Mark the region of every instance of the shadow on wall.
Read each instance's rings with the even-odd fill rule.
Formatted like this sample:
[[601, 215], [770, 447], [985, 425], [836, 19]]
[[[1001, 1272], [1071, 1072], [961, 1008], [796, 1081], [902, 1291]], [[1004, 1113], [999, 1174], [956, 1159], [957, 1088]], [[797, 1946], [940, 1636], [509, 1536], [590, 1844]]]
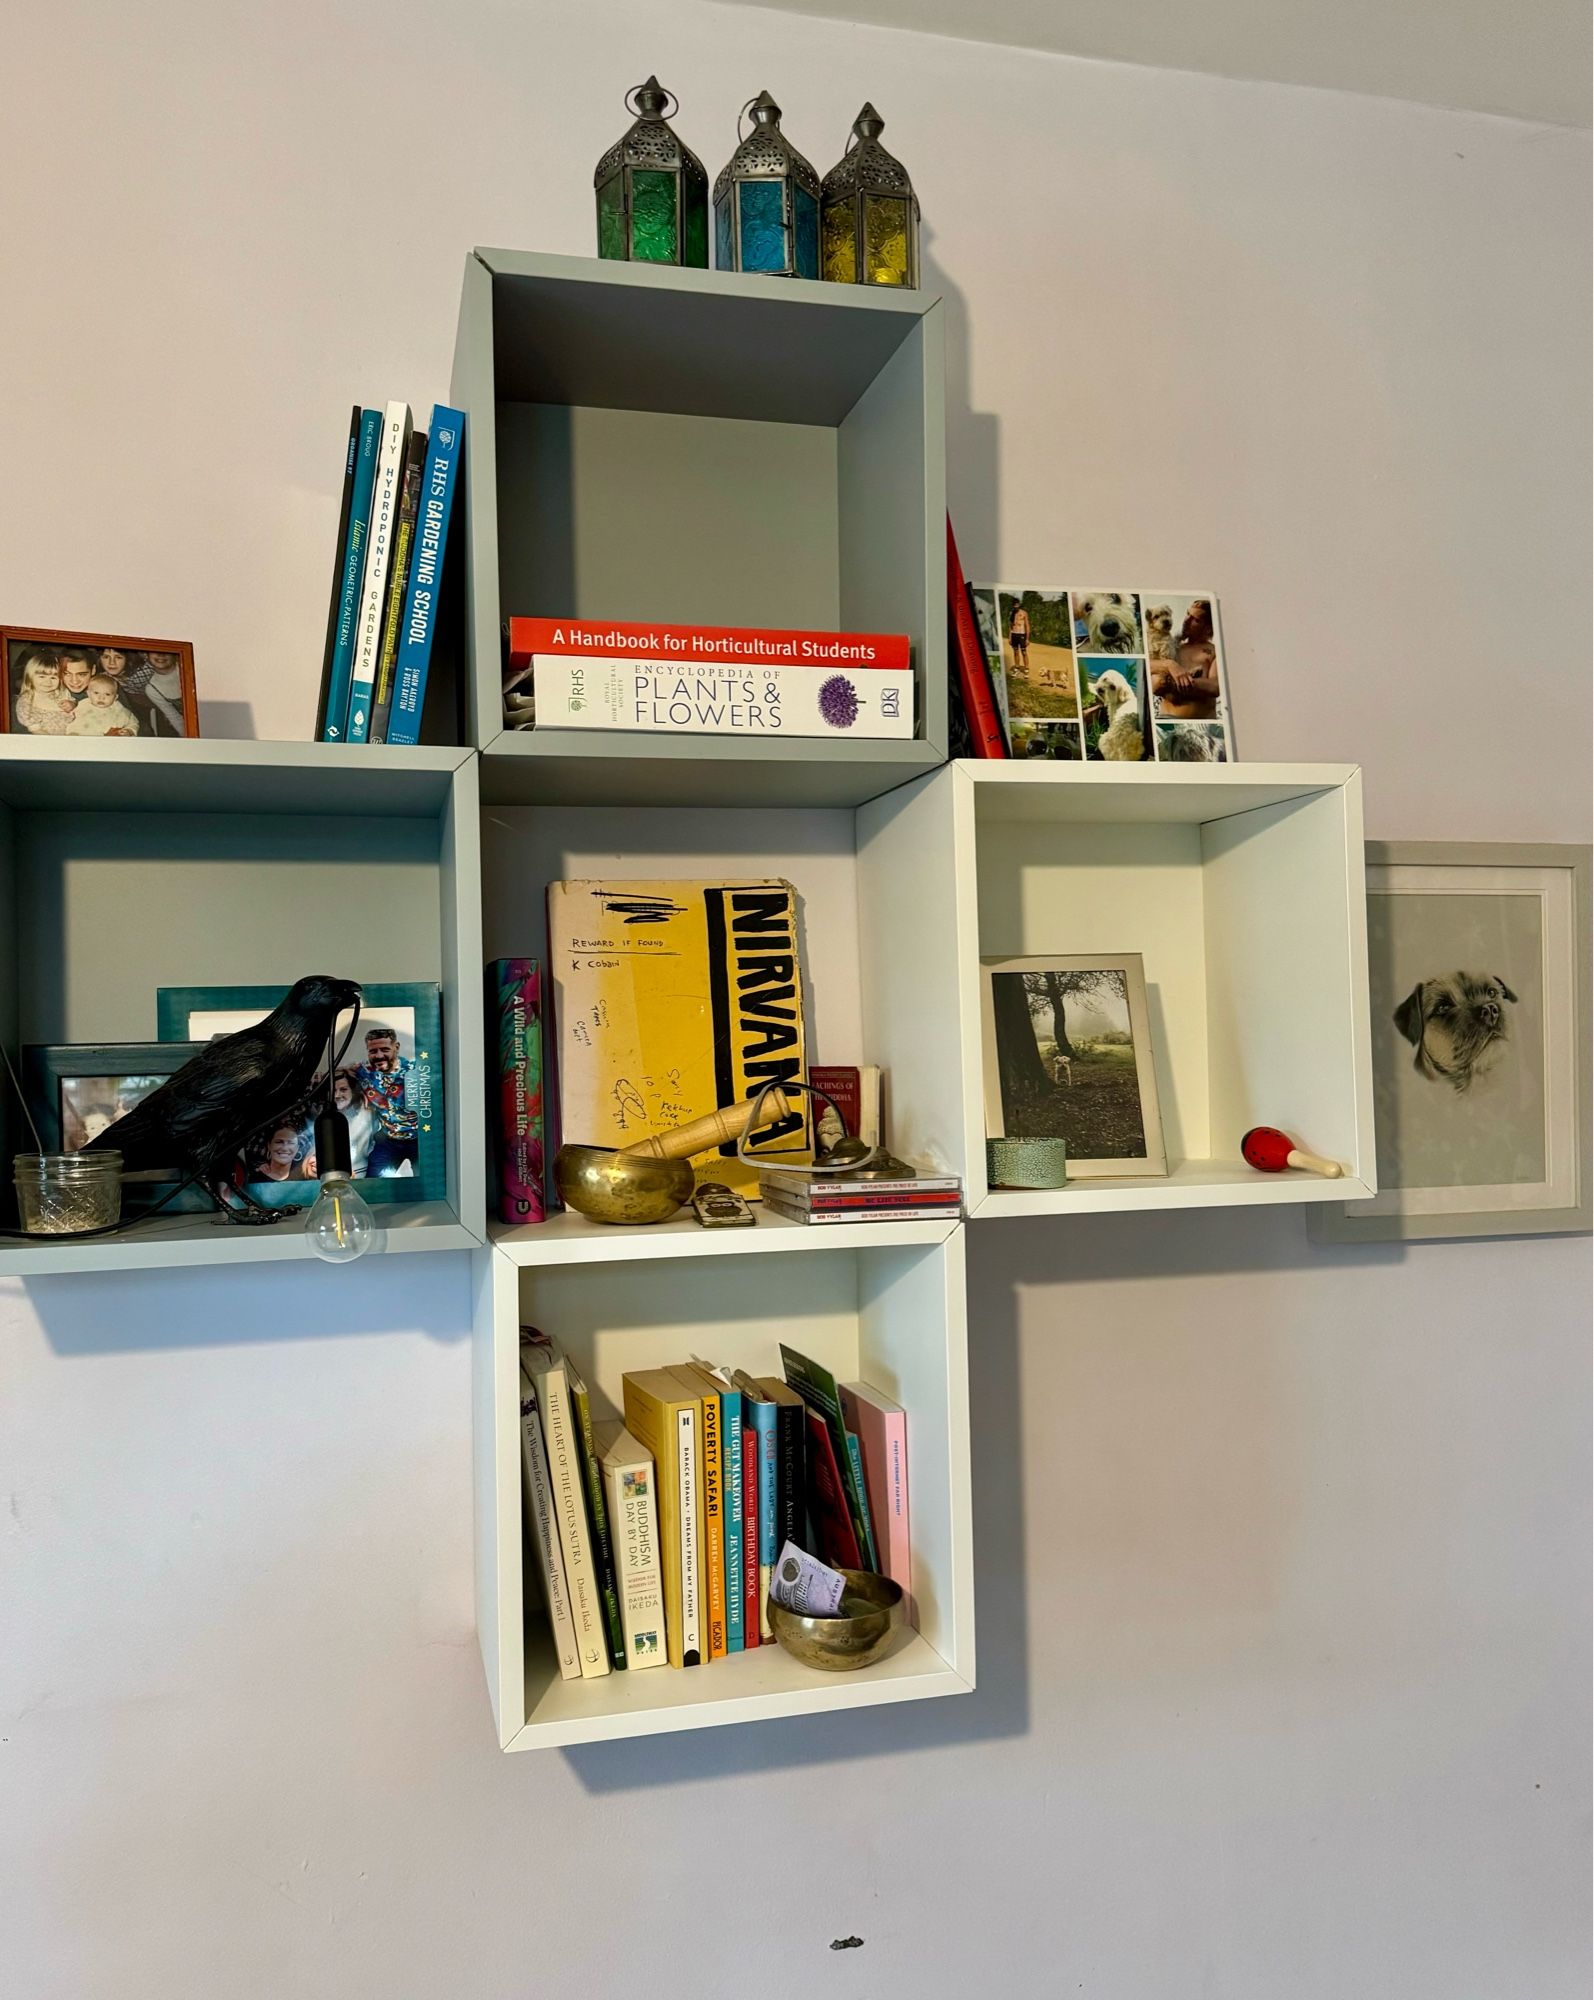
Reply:
[[[263, 1344], [415, 1330], [438, 1342], [457, 1343], [468, 1338], [471, 1323], [470, 1260], [456, 1253], [372, 1255], [353, 1268], [333, 1269], [313, 1260], [229, 1267], [53, 1276], [26, 1283], [26, 1295], [54, 1352], [65, 1359], [128, 1352]], [[291, 1218], [280, 1227], [298, 1227]]]
[[994, 577], [999, 559], [1000, 499], [999, 476], [999, 419], [992, 413], [975, 413], [971, 407], [970, 320], [963, 293], [935, 256], [934, 231], [926, 226], [921, 235], [922, 288], [941, 297], [946, 377], [946, 416], [947, 504], [967, 577]]

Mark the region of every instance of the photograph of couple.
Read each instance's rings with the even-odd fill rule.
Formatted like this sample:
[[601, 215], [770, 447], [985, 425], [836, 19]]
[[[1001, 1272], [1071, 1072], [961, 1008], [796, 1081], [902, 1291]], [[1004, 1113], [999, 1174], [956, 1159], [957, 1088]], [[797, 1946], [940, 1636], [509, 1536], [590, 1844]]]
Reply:
[[4, 634], [6, 700], [0, 725], [17, 733], [55, 737], [190, 737], [198, 735], [191, 654], [186, 647], [163, 648], [58, 635], [12, 632]]

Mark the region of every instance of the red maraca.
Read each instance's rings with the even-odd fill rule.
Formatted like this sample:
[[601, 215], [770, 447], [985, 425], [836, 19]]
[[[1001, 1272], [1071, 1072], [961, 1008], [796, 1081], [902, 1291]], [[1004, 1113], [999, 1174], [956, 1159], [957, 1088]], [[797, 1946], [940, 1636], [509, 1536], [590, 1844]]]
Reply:
[[1339, 1163], [1299, 1149], [1286, 1134], [1276, 1128], [1259, 1127], [1250, 1129], [1243, 1137], [1241, 1147], [1243, 1158], [1252, 1168], [1266, 1172], [1281, 1172], [1288, 1168], [1304, 1169], [1326, 1178], [1341, 1178], [1344, 1170]]

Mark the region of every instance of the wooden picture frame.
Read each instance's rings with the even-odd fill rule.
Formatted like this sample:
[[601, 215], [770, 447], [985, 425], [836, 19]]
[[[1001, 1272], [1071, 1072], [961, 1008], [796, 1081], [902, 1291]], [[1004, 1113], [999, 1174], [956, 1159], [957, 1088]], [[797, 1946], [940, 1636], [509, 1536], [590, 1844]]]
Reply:
[[[1591, 852], [1588, 846], [1493, 843], [1368, 842], [1366, 849], [1378, 1196], [1360, 1202], [1319, 1204], [1308, 1211], [1307, 1229], [1313, 1241], [1346, 1243], [1587, 1232], [1591, 1226], [1590, 1038]], [[1478, 1180], [1447, 1178], [1460, 1147], [1444, 1143], [1447, 1130], [1465, 1134], [1473, 1119], [1488, 1136], [1489, 1156], [1477, 1155]], [[1516, 912], [1490, 925], [1482, 898], [1518, 898]], [[1480, 1002], [1502, 1026], [1480, 1047], [1473, 1018]], [[1443, 1163], [1431, 1182], [1411, 1182], [1409, 1168], [1424, 1157]], [[1467, 897], [1453, 918], [1454, 939], [1446, 936], [1443, 898]], [[1512, 1172], [1500, 1174], [1501, 1146], [1508, 1140], [1518, 1147]], [[1401, 898], [1425, 898], [1425, 906], [1400, 923]], [[1471, 937], [1481, 942], [1461, 957]]]
[[[981, 959], [982, 1043], [986, 1133], [988, 1137], [1062, 1137], [1067, 1144], [1069, 1178], [1161, 1177], [1167, 1172], [1141, 954], [1062, 955]], [[1054, 1039], [1047, 1058], [1037, 1010], [1049, 1004], [1055, 1013], [1072, 995], [1089, 1017], [1111, 1017], [1111, 1024], [1084, 1055], [1074, 1052], [1064, 1058]], [[1137, 1121], [1140, 1151], [1107, 1152], [1076, 1143], [1076, 1131], [1096, 1143], [1111, 1129], [1125, 1132], [1125, 1145], [1135, 1145]], [[1038, 1081], [1023, 1111], [1016, 1102], [1023, 1089], [1014, 1076], [1014, 1054], [1024, 1069], [1033, 1064]], [[1125, 1117], [1127, 1075], [1118, 1083], [1107, 1073], [1110, 1066], [1133, 1070], [1134, 1112]], [[1050, 1000], [1023, 981], [1043, 980], [1055, 974]], [[1118, 1051], [1125, 1033], [1131, 1046], [1127, 1060]], [[1112, 1105], [1091, 1102], [1111, 1092]], [[1054, 1034], [1068, 1035], [1067, 1020]]]
[[[0, 626], [0, 733], [38, 736], [43, 739], [134, 740], [141, 738], [200, 737], [192, 642]], [[106, 727], [74, 728], [63, 697], [52, 706], [63, 719], [60, 727], [44, 715], [44, 700], [28, 677], [32, 667], [46, 665], [46, 656], [80, 651], [91, 656], [90, 675], [121, 682], [121, 689], [104, 712], [120, 711], [137, 725], [130, 729], [118, 719]], [[121, 665], [108, 670], [101, 655], [119, 656]], [[81, 707], [88, 690], [73, 691], [74, 708]], [[25, 719], [36, 712], [42, 718], [36, 725]]]

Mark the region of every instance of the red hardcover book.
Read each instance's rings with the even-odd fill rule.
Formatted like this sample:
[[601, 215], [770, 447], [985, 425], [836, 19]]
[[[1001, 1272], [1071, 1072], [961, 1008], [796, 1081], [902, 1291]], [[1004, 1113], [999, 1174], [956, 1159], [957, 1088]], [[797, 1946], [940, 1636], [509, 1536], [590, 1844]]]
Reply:
[[977, 758], [1006, 758], [1010, 754], [991, 684], [949, 515], [947, 521], [947, 588], [949, 625], [948, 640], [957, 669], [958, 681]]
[[759, 1478], [762, 1470], [759, 1439], [756, 1429], [749, 1425], [743, 1427], [743, 1501], [744, 1649], [751, 1649], [761, 1643], [759, 1613], [760, 1579], [757, 1555], [759, 1546]]
[[585, 620], [512, 617], [509, 622], [511, 675], [529, 667], [536, 655], [619, 657], [684, 664], [803, 666], [908, 671], [912, 663], [908, 636]]
[[811, 1552], [831, 1566], [860, 1570], [866, 1567], [862, 1560], [828, 1426], [822, 1414], [810, 1407], [805, 1410], [809, 1468], [808, 1493], [810, 1518], [819, 1546]]
[[[808, 1081], [815, 1090], [823, 1091], [832, 1100], [844, 1124], [846, 1136], [856, 1137], [860, 1134], [862, 1105], [860, 1072], [857, 1066], [829, 1066], [809, 1065]], [[820, 1107], [816, 1106], [816, 1113], [822, 1117]]]

